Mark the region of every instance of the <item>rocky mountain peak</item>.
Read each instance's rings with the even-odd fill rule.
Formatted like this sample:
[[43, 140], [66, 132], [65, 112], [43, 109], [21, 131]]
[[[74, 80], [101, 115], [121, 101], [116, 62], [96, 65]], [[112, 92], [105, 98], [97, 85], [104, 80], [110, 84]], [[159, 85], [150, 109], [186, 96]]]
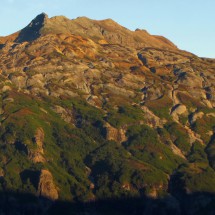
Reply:
[[47, 21], [48, 17], [48, 15], [44, 13], [41, 13], [28, 24], [25, 28], [21, 30], [15, 42], [21, 43], [27, 41], [32, 41], [36, 39], [40, 36], [40, 31], [43, 26], [44, 26], [46, 21]]
[[97, 43], [97, 42], [102, 41], [107, 44], [116, 44], [133, 48], [141, 48], [150, 47], [175, 50], [177, 47], [167, 39], [162, 37], [151, 35], [145, 30], [140, 30], [132, 31], [122, 26], [113, 20], [111, 19], [99, 20], [95, 20], [85, 17], [80, 17], [71, 20], [64, 16], [56, 16], [49, 19], [47, 14], [43, 13], [35, 18], [23, 29], [14, 35], [10, 35], [6, 37], [0, 37], [0, 43], [7, 41], [18, 43], [34, 41], [40, 37], [50, 34], [71, 34], [81, 36], [92, 40]]

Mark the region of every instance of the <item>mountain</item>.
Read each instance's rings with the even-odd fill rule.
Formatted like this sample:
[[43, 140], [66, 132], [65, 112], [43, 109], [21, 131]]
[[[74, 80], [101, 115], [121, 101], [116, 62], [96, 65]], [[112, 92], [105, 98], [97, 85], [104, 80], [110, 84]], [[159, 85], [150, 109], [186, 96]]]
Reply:
[[49, 18], [45, 13], [39, 15], [20, 31], [5, 37], [0, 37], [0, 91], [1, 95], [0, 118], [0, 210], [2, 214], [63, 214], [94, 214], [168, 214], [175, 213], [176, 215], [211, 214], [215, 213], [215, 140], [214, 136], [215, 116], [215, 59], [201, 58], [191, 53], [181, 50], [169, 40], [161, 36], [150, 35], [147, 31], [138, 29], [132, 32], [110, 19], [98, 21], [83, 17], [71, 20], [63, 16]]

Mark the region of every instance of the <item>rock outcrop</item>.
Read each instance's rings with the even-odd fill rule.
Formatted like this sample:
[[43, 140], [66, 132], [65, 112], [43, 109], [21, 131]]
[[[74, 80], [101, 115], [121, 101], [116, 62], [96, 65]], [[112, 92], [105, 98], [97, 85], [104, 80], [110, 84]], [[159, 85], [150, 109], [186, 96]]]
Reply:
[[121, 143], [126, 141], [127, 139], [126, 135], [124, 134], [126, 134], [126, 130], [125, 130], [121, 128], [118, 129], [113, 127], [108, 123], [105, 124], [106, 135], [106, 139], [111, 141], [112, 140], [118, 143]]
[[193, 113], [190, 117], [190, 123], [193, 124], [195, 123], [197, 119], [201, 119], [204, 115], [204, 113], [202, 112], [197, 112]]
[[38, 128], [36, 131], [34, 138], [34, 142], [35, 146], [29, 149], [28, 147], [28, 153], [29, 159], [33, 161], [35, 163], [39, 163], [39, 162], [43, 163], [45, 162], [44, 153], [43, 145], [44, 141], [44, 136], [45, 136], [44, 132], [42, 128]]
[[38, 195], [42, 197], [44, 197], [48, 199], [53, 200], [53, 201], [58, 199], [58, 191], [54, 183], [53, 178], [53, 177], [50, 171], [43, 169], [40, 174], [38, 188]]
[[179, 120], [179, 116], [184, 115], [184, 114], [188, 115], [187, 109], [185, 105], [177, 104], [179, 105], [174, 106], [172, 109], [171, 114], [173, 118], [177, 121]]

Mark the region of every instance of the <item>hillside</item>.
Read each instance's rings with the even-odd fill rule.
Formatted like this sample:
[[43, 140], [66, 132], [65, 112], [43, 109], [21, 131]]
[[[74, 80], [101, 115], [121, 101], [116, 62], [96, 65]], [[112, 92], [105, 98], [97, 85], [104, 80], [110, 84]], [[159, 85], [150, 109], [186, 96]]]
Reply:
[[0, 109], [0, 193], [2, 214], [19, 214], [59, 214], [63, 208], [65, 214], [150, 214], [203, 214], [213, 214], [215, 210], [215, 142], [214, 134], [215, 118], [215, 59], [201, 58], [191, 53], [179, 49], [169, 40], [161, 36], [150, 35], [147, 31], [138, 29], [132, 32], [110, 19], [98, 21], [83, 17], [71, 20], [63, 16], [48, 18], [47, 14], [40, 14], [20, 31], [6, 37], [0, 37], [0, 92], [1, 96]]

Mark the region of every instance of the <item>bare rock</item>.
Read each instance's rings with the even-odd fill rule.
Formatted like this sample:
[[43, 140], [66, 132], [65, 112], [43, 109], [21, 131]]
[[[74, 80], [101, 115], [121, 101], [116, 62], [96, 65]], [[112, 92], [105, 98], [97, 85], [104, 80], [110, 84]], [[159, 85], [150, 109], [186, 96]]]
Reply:
[[149, 191], [151, 192], [147, 193], [147, 195], [149, 198], [156, 199], [158, 197], [158, 193], [156, 188], [154, 187]]
[[0, 169], [0, 178], [4, 177], [5, 173], [3, 169], [1, 167]]
[[117, 86], [114, 85], [114, 84], [108, 83], [110, 84], [104, 84], [104, 88], [110, 92], [115, 95], [127, 97], [134, 97], [135, 95], [135, 93], [133, 91], [124, 89], [125, 88], [121, 88]]
[[166, 121], [162, 120], [151, 111], [145, 106], [142, 106], [141, 108], [144, 112], [145, 113], [144, 118], [145, 116], [145, 123], [151, 127], [155, 128], [158, 127], [163, 127], [163, 125], [165, 122]]
[[46, 161], [43, 155], [44, 155], [43, 144], [44, 140], [44, 136], [45, 136], [44, 132], [42, 128], [38, 128], [36, 131], [34, 138], [34, 141], [36, 145], [33, 149], [28, 149], [28, 155], [29, 159], [33, 161], [35, 163], [40, 163], [38, 162], [44, 163]]
[[39, 180], [38, 189], [38, 195], [42, 197], [49, 198], [47, 199], [53, 200], [53, 201], [58, 199], [58, 192], [53, 180], [53, 177], [50, 171], [44, 169], [42, 170], [41, 171]]
[[208, 117], [215, 117], [215, 113], [209, 113], [205, 115]]
[[192, 114], [190, 121], [191, 124], [194, 124], [195, 123], [197, 119], [201, 119], [204, 115], [204, 113], [202, 112], [196, 112]]
[[194, 74], [186, 72], [181, 72], [178, 78], [177, 83], [179, 84], [183, 84], [187, 85], [192, 88], [202, 88], [202, 79]]
[[131, 185], [129, 183], [125, 183], [122, 185], [122, 189], [127, 190], [125, 191], [130, 191], [131, 189]]
[[44, 137], [44, 135], [45, 137], [44, 132], [42, 128], [38, 128], [36, 131], [35, 136], [35, 141], [38, 147], [38, 149], [41, 153], [45, 153], [43, 151], [43, 147]]
[[177, 155], [182, 158], [186, 160], [186, 158], [182, 152], [176, 145], [171, 142], [170, 143], [170, 147], [172, 151], [175, 155]]
[[72, 120], [71, 114], [72, 115], [71, 111], [67, 110], [64, 108], [58, 105], [57, 105], [53, 107], [53, 110], [60, 115], [63, 120], [68, 123], [70, 123]]
[[29, 159], [33, 161], [35, 163], [44, 163], [46, 161], [42, 154], [40, 152], [32, 150], [28, 150], [28, 155]]
[[8, 97], [4, 99], [3, 98], [3, 102], [8, 103], [13, 103], [14, 101], [14, 99], [9, 97]]
[[4, 112], [3, 108], [0, 107], [0, 115], [4, 114]]
[[6, 85], [4, 87], [3, 85], [2, 92], [4, 92], [11, 91], [11, 87]]
[[185, 105], [181, 104], [179, 104], [175, 105], [172, 109], [171, 114], [174, 120], [175, 119], [177, 122], [178, 120], [180, 115], [187, 113], [187, 109]]
[[186, 112], [187, 110], [186, 106], [184, 105], [180, 105], [182, 104], [178, 105], [177, 106], [173, 108], [172, 114], [175, 114], [180, 115]]
[[43, 75], [41, 74], [37, 74], [33, 76], [27, 80], [26, 86], [28, 87], [32, 87], [34, 86], [39, 87], [43, 87], [44, 85], [43, 79]]
[[26, 77], [22, 76], [24, 75], [20, 75], [18, 76], [13, 75], [10, 77], [9, 78], [14, 85], [15, 83], [15, 87], [16, 85], [18, 89], [25, 88], [26, 86]]
[[203, 140], [202, 140], [200, 135], [196, 133], [187, 126], [184, 126], [184, 128], [185, 128], [190, 139], [190, 144], [192, 144], [196, 141], [200, 142], [203, 146], [204, 143]]
[[118, 129], [111, 126], [110, 124], [106, 123], [105, 127], [106, 131], [106, 139], [108, 140], [112, 140], [116, 142], [121, 143], [127, 140], [127, 138], [125, 134], [126, 131], [124, 129], [120, 128]]

